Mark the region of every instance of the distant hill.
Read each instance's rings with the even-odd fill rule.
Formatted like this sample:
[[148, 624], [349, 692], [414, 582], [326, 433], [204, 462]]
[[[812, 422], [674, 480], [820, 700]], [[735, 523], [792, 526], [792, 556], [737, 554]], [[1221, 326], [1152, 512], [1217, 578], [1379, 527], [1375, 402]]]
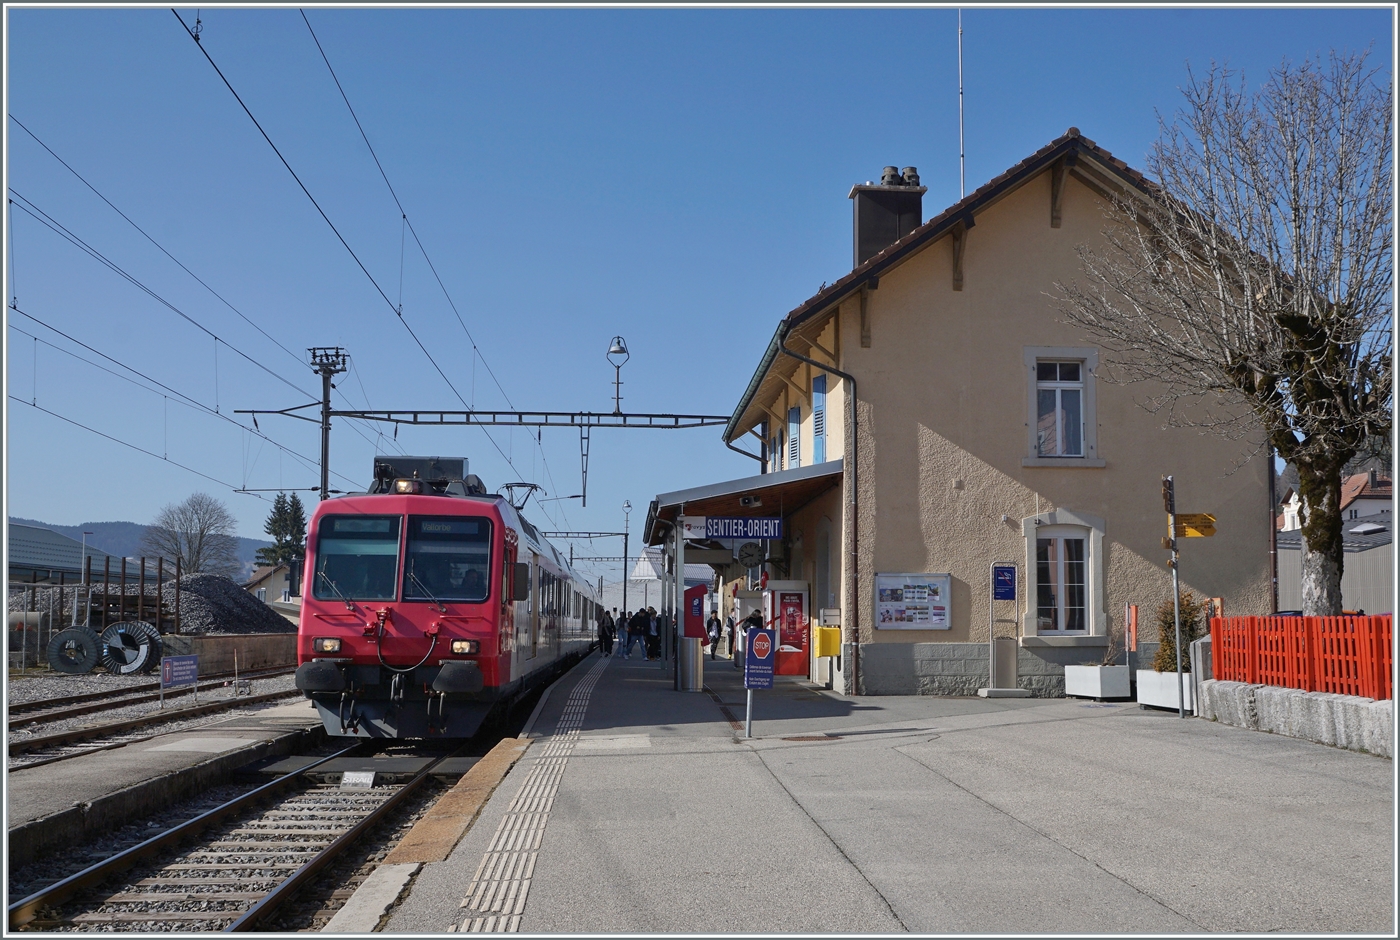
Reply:
[[[77, 526], [58, 525], [36, 520], [10, 516], [10, 522], [46, 528], [79, 541], [83, 539], [83, 532], [91, 532], [87, 539], [87, 544], [109, 554], [120, 557], [137, 557], [141, 555], [140, 544], [146, 525], [123, 521], [105, 522], [86, 522]], [[255, 565], [255, 556], [258, 549], [273, 545], [271, 541], [239, 537], [238, 541], [237, 556], [243, 564], [242, 572], [245, 577], [250, 575]]]

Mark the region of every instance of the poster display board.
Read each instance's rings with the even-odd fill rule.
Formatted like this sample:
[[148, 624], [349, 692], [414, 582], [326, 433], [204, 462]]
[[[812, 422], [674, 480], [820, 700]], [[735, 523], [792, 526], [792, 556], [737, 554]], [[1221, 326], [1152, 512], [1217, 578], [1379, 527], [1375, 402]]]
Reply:
[[775, 670], [777, 675], [807, 676], [809, 672], [811, 626], [808, 605], [807, 581], [770, 581], [764, 594], [765, 624], [776, 628], [778, 644]]
[[875, 625], [877, 629], [931, 630], [950, 630], [951, 575], [946, 573], [876, 573], [876, 608]]

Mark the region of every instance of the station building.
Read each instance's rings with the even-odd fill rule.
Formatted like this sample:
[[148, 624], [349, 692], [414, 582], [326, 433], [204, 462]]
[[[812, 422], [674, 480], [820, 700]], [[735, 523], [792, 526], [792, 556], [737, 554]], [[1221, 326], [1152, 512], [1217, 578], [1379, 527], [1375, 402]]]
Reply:
[[[735, 559], [738, 544], [692, 531], [683, 559], [714, 564], [724, 584], [724, 604], [752, 605], [754, 578], [807, 591], [807, 615], [841, 627], [841, 656], [808, 664], [808, 674], [853, 694], [972, 694], [987, 685], [991, 640], [1010, 645], [1020, 688], [1036, 695], [1062, 695], [1064, 665], [1100, 662], [1128, 604], [1140, 606], [1139, 639], [1150, 648], [1156, 639], [1151, 613], [1171, 591], [1160, 477], [1174, 475], [1178, 512], [1211, 512], [1217, 519], [1214, 537], [1181, 539], [1181, 584], [1199, 597], [1219, 597], [1231, 615], [1271, 612], [1269, 460], [1253, 444], [1171, 427], [1136, 403], [1152, 390], [1103, 381], [1099, 351], [1056, 308], [1057, 285], [1082, 277], [1077, 246], [1102, 246], [1106, 204], [1111, 194], [1143, 192], [1151, 185], [1138, 172], [1073, 129], [925, 223], [915, 168], [887, 168], [880, 182], [853, 186], [853, 269], [782, 317], [724, 431], [725, 442], [759, 460], [759, 474], [656, 497], [647, 516], [646, 541], [674, 553], [684, 518], [768, 516], [782, 519], [781, 538], [764, 543], [762, 558]], [[1016, 601], [991, 601], [991, 566], [999, 562], [1017, 568]]]

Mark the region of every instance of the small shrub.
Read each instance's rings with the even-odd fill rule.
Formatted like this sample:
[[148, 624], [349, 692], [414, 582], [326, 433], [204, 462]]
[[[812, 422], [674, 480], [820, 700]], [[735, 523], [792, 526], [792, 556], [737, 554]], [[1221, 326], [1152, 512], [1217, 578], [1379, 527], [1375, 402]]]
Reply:
[[[1188, 651], [1182, 658], [1182, 672], [1190, 672], [1189, 646], [1191, 642], [1204, 636], [1208, 628], [1209, 600], [1196, 600], [1192, 592], [1183, 590], [1180, 601], [1180, 611], [1182, 643]], [[1159, 647], [1153, 662], [1153, 669], [1158, 672], [1175, 672], [1177, 668], [1175, 644], [1175, 618], [1172, 597], [1167, 597], [1158, 607], [1156, 612], [1159, 637]]]

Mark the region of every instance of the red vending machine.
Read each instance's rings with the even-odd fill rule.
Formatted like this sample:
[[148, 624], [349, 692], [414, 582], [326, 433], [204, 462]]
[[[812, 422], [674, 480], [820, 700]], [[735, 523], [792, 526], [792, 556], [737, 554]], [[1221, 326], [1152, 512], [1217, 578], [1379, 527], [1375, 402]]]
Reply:
[[769, 581], [763, 595], [765, 623], [777, 629], [778, 647], [774, 674], [807, 677], [809, 673], [811, 638], [811, 629], [808, 605], [808, 583], [804, 581]]

